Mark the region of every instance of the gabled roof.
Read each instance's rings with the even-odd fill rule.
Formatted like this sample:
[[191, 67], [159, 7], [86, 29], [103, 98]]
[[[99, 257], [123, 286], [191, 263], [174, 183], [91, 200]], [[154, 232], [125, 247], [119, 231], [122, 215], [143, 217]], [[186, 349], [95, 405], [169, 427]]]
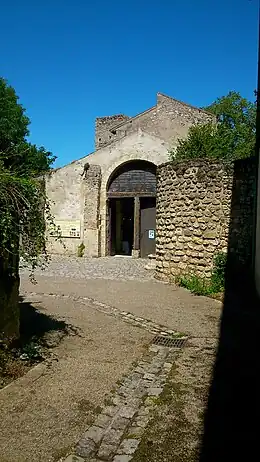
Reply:
[[118, 128], [126, 124], [127, 123], [131, 122], [131, 121], [136, 119], [145, 114], [150, 112], [156, 108], [158, 106], [156, 105], [132, 117], [129, 117], [129, 119], [119, 123], [112, 126], [108, 129], [110, 131]]
[[[143, 115], [152, 111], [158, 106], [158, 102], [157, 100], [157, 104], [146, 110], [137, 114], [137, 115], [128, 118], [128, 119], [111, 126], [108, 130], [111, 131], [121, 127], [127, 124], [131, 123], [131, 121], [136, 119]], [[163, 97], [176, 102], [180, 104], [211, 116], [213, 119], [214, 115], [208, 111], [205, 110], [189, 104], [169, 96], [161, 92], [157, 92], [157, 99], [159, 95], [160, 96], [164, 96]], [[104, 131], [106, 130], [105, 128]]]
[[205, 109], [194, 106], [190, 104], [177, 99], [167, 95], [161, 92], [158, 92], [157, 95], [158, 96], [160, 95], [168, 99], [172, 100], [181, 104], [187, 107], [197, 110], [213, 117], [215, 115], [210, 112], [205, 110]]

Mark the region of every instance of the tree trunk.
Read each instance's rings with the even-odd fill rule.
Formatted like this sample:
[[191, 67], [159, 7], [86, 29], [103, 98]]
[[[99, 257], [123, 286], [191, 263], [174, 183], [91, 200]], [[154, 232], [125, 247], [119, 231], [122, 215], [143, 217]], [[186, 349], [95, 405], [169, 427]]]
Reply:
[[19, 259], [18, 255], [8, 254], [5, 253], [0, 256], [0, 340], [6, 342], [4, 343], [9, 344], [15, 339], [19, 338], [20, 317], [19, 306], [19, 286], [20, 282], [19, 273]]

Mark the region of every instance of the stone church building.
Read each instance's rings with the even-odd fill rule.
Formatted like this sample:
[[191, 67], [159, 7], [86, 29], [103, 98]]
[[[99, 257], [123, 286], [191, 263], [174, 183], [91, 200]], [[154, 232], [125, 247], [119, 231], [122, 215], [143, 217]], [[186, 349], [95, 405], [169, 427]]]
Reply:
[[168, 151], [176, 146], [179, 138], [186, 138], [190, 125], [212, 121], [212, 115], [203, 110], [190, 106], [158, 92], [156, 105], [149, 109], [133, 117], [118, 115], [97, 118], [95, 129], [95, 152], [51, 172], [46, 179], [46, 193], [51, 202], [51, 210], [62, 237], [63, 245], [53, 237], [50, 237], [48, 246], [51, 253], [64, 253], [76, 255], [79, 245], [83, 243], [85, 247], [84, 255], [94, 257], [109, 255], [128, 255], [145, 257], [151, 253], [155, 253], [156, 225], [156, 166], [169, 160]]

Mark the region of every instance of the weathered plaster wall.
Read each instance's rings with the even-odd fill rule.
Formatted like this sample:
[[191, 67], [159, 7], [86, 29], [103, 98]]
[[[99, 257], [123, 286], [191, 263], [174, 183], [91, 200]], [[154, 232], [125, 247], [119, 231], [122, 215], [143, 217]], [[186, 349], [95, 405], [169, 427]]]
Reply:
[[99, 143], [105, 145], [121, 138], [136, 131], [137, 129], [141, 129], [170, 143], [171, 147], [176, 146], [179, 138], [186, 137], [189, 129], [192, 124], [203, 123], [214, 120], [212, 115], [204, 111], [166, 96], [159, 93], [157, 96], [157, 105], [130, 119], [118, 124], [114, 124], [110, 126], [105, 126], [103, 131], [99, 129]]
[[[100, 236], [100, 254], [105, 256], [106, 248], [106, 196], [107, 182], [114, 171], [119, 165], [132, 160], [147, 160], [157, 165], [168, 160], [168, 151], [169, 145], [163, 141], [139, 130], [131, 135], [100, 149], [93, 154], [87, 156], [53, 172], [46, 180], [46, 194], [53, 203], [52, 208], [52, 212], [56, 220], [61, 220], [80, 219], [81, 223], [81, 234], [80, 238], [68, 238], [64, 239], [66, 250], [61, 245], [52, 238], [49, 244], [49, 251], [55, 253], [63, 253], [76, 254], [78, 245], [84, 241], [86, 248], [86, 255], [92, 256], [96, 256], [97, 252], [92, 249], [98, 249], [98, 236]], [[88, 162], [91, 167], [99, 165], [101, 170], [100, 175], [100, 200], [98, 204], [97, 195], [91, 192], [92, 181], [86, 186], [89, 177], [90, 171], [87, 172], [86, 181], [82, 175], [84, 166]], [[94, 211], [99, 209], [98, 224], [96, 231], [92, 228], [86, 226], [87, 230], [84, 232], [84, 220], [87, 221], [87, 210], [90, 206], [90, 216]], [[86, 196], [87, 195], [88, 206], [87, 208]]]
[[247, 159], [242, 161], [238, 161], [228, 169], [220, 163], [201, 160], [178, 163], [174, 162], [161, 165], [157, 170], [157, 232], [156, 255], [156, 272], [158, 279], [171, 280], [173, 276], [186, 273], [209, 277], [211, 272], [214, 255], [220, 251], [228, 252], [228, 264], [231, 274], [247, 274], [251, 265], [253, 226], [253, 208], [255, 189], [255, 164], [254, 159]]
[[[63, 220], [80, 220], [83, 224], [83, 196], [81, 191], [82, 187], [82, 179], [81, 175], [83, 170], [83, 165], [79, 162], [75, 162], [57, 170], [46, 176], [46, 192], [51, 204], [51, 212], [54, 217], [54, 221]], [[47, 247], [50, 253], [67, 254], [71, 254], [76, 255], [78, 246], [83, 240], [83, 228], [81, 225], [81, 233], [79, 238], [63, 238], [62, 240], [63, 244], [53, 238], [49, 237]]]

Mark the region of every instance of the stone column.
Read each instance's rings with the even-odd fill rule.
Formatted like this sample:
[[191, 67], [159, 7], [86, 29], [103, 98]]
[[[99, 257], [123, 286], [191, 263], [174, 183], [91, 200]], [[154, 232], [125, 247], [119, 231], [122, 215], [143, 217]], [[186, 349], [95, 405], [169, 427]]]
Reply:
[[99, 243], [100, 235], [100, 198], [101, 176], [101, 169], [99, 165], [90, 165], [87, 170], [85, 176], [83, 180], [83, 192], [84, 206], [83, 210], [84, 230], [83, 241], [85, 245], [85, 251], [84, 255], [90, 257], [96, 257], [100, 256], [100, 241]]
[[139, 258], [140, 256], [140, 198], [135, 196], [134, 201], [134, 235], [133, 244], [132, 257], [135, 258]]

